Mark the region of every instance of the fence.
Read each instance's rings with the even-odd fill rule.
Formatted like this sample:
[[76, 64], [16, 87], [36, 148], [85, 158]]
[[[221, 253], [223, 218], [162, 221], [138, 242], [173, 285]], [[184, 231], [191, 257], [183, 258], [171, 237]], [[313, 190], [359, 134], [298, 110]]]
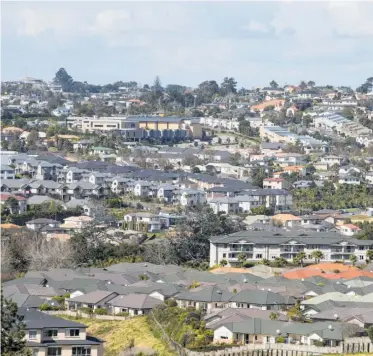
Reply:
[[114, 320], [121, 321], [131, 319], [130, 315], [127, 317], [123, 316], [107, 315], [89, 314], [78, 311], [74, 311], [67, 310], [63, 311], [41, 311], [49, 315], [66, 315], [76, 317], [86, 318], [102, 320]]
[[149, 319], [153, 328], [160, 333], [162, 339], [167, 342], [169, 346], [181, 356], [304, 356], [330, 354], [341, 354], [366, 353], [373, 353], [373, 345], [368, 337], [350, 338], [346, 338], [344, 343], [339, 346], [333, 347], [320, 347], [312, 345], [278, 344], [267, 343], [265, 344], [251, 344], [233, 347], [210, 351], [192, 351], [184, 348], [169, 337], [163, 327], [156, 319], [152, 313], [149, 314]]

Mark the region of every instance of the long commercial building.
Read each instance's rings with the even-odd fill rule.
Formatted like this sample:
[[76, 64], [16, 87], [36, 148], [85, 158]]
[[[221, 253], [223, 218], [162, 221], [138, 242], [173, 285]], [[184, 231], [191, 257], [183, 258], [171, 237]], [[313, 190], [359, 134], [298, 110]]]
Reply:
[[323, 255], [320, 261], [326, 261], [331, 262], [344, 260], [348, 261], [351, 255], [355, 254], [359, 262], [364, 262], [367, 258], [367, 251], [373, 248], [373, 240], [360, 240], [339, 235], [335, 233], [319, 233], [289, 232], [284, 230], [283, 233], [264, 231], [243, 231], [227, 235], [217, 236], [210, 238], [210, 267], [219, 264], [221, 260], [226, 260], [229, 266], [236, 266], [238, 263], [238, 256], [243, 252], [249, 261], [259, 261], [263, 259], [273, 260], [280, 256], [290, 262], [300, 252], [304, 252], [306, 256], [305, 262], [314, 262], [312, 252], [319, 249]]
[[187, 119], [180, 117], [137, 116], [131, 116], [127, 117], [95, 117], [75, 118], [75, 125], [80, 125], [83, 132], [97, 132], [120, 131], [126, 138], [136, 140], [148, 137], [153, 138], [188, 138], [186, 137], [198, 138], [202, 138], [202, 126], [198, 121]]

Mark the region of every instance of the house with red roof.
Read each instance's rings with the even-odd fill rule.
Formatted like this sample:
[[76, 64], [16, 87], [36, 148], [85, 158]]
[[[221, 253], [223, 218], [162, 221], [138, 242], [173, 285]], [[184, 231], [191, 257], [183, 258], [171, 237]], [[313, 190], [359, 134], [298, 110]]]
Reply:
[[265, 178], [263, 181], [263, 188], [274, 189], [288, 189], [289, 187], [289, 182], [282, 178]]
[[5, 193], [0, 193], [0, 204], [5, 206], [5, 205], [9, 208], [11, 213], [16, 213], [20, 214], [27, 211], [27, 200], [25, 197], [13, 194]]
[[339, 230], [341, 234], [348, 236], [353, 236], [359, 233], [361, 230], [359, 227], [353, 224], [342, 224], [337, 227]]

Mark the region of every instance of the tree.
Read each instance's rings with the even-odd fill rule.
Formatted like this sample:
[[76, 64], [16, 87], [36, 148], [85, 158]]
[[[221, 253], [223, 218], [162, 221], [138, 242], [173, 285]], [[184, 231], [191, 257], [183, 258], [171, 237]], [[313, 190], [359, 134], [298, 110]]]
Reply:
[[316, 250], [312, 252], [312, 256], [315, 260], [316, 263], [320, 263], [320, 260], [325, 257], [324, 256], [321, 250]]
[[373, 344], [373, 326], [369, 326], [371, 327], [368, 327], [366, 331], [367, 333], [367, 335]]
[[277, 89], [279, 87], [278, 83], [274, 80], [273, 80], [269, 83], [271, 88]]
[[34, 146], [38, 142], [39, 136], [38, 131], [32, 129], [27, 137], [27, 145], [30, 146]]
[[307, 83], [306, 85], [305, 81], [301, 81], [300, 85], [299, 83], [299, 88], [304, 89], [308, 88], [307, 87]]
[[305, 258], [306, 260], [306, 256], [305, 252], [300, 252], [295, 256], [297, 257], [295, 257], [297, 261], [299, 261], [302, 267], [303, 267], [304, 261]]
[[349, 259], [353, 266], [355, 266], [357, 262], [357, 256], [355, 254], [351, 254], [353, 255], [350, 255]]
[[175, 264], [184, 264], [189, 261], [204, 262], [208, 260], [210, 247], [209, 238], [212, 236], [223, 234], [228, 234], [240, 230], [242, 226], [238, 223], [234, 223], [229, 217], [222, 214], [215, 214], [209, 206], [204, 205], [192, 208], [188, 210], [185, 221], [177, 227], [174, 236], [169, 239], [170, 245], [168, 249], [169, 257]]
[[237, 261], [238, 261], [241, 267], [244, 266], [245, 262], [247, 261], [247, 257], [245, 253], [241, 252], [242, 253], [239, 253], [237, 257]]
[[369, 262], [371, 262], [373, 259], [373, 249], [372, 251], [371, 249], [367, 251], [366, 255]]
[[154, 94], [156, 98], [157, 99], [158, 99], [162, 96], [163, 90], [159, 76], [156, 76], [155, 80], [154, 81], [153, 87], [152, 87]]
[[222, 95], [235, 94], [237, 93], [237, 88], [236, 90], [237, 85], [237, 81], [232, 77], [225, 77], [220, 87], [220, 91]]
[[307, 85], [309, 85], [307, 86], [313, 88], [315, 86], [315, 82], [313, 81], [308, 81]]
[[287, 260], [281, 257], [276, 257], [274, 261], [274, 265], [279, 268], [283, 267], [287, 265]]
[[53, 80], [54, 83], [61, 86], [61, 87], [64, 92], [68, 92], [72, 88], [73, 82], [73, 78], [69, 75], [65, 69], [66, 68], [61, 68], [56, 72], [55, 77]]
[[25, 334], [24, 330], [25, 326], [22, 322], [18, 314], [18, 308], [16, 303], [3, 297], [3, 293], [1, 291], [1, 354], [7, 356], [21, 356], [30, 355], [29, 351], [26, 347]]
[[219, 262], [219, 266], [221, 267], [225, 267], [228, 263], [227, 260], [223, 259]]
[[205, 81], [199, 84], [199, 85], [196, 91], [197, 97], [197, 101], [200, 103], [210, 103], [215, 95], [219, 92], [219, 86], [216, 81], [212, 80], [208, 81]]

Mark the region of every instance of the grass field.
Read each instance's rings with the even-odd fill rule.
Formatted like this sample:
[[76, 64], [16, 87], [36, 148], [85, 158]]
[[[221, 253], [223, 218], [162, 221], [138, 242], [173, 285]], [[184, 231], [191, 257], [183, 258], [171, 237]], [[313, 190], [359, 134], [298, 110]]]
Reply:
[[147, 323], [146, 317], [137, 317], [129, 320], [121, 321], [111, 321], [92, 319], [70, 317], [65, 315], [60, 315], [60, 317], [82, 323], [88, 326], [88, 333], [105, 340], [104, 347], [104, 356], [117, 356], [122, 351], [128, 347], [131, 339], [134, 339], [135, 348], [150, 348], [158, 352], [159, 356], [172, 356], [176, 355], [173, 351], [169, 349], [167, 345], [154, 337]]

